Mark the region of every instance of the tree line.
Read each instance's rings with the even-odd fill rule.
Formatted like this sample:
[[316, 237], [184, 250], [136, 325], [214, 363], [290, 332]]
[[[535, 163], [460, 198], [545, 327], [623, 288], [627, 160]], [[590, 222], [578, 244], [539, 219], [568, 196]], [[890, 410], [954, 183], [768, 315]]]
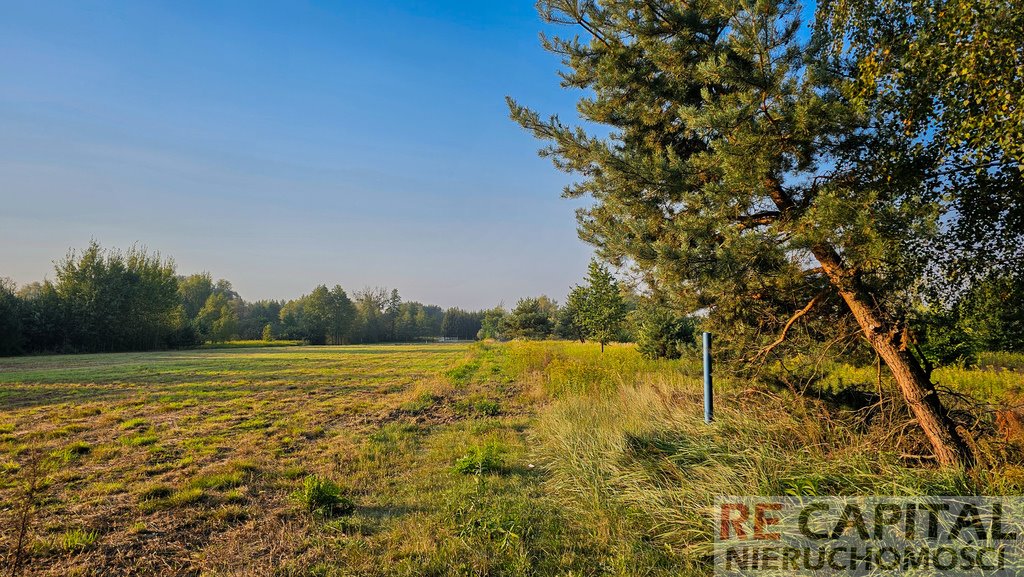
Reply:
[[111, 352], [193, 347], [206, 342], [288, 339], [320, 344], [407, 342], [440, 337], [459, 339], [476, 339], [483, 313], [402, 300], [398, 290], [367, 288], [349, 294], [341, 287], [320, 285], [298, 299], [246, 301], [223, 279], [215, 281], [209, 273], [178, 275], [174, 261], [136, 247], [126, 250], [104, 249], [95, 241], [81, 252], [71, 251], [55, 264], [53, 279], [17, 286], [8, 279], [0, 279], [0, 355], [47, 352]]
[[53, 279], [19, 286], [8, 280], [0, 280], [0, 355], [49, 352], [108, 352], [184, 348], [235, 340], [298, 340], [314, 345], [407, 342], [429, 339], [537, 339], [560, 338], [601, 343], [639, 341], [641, 351], [652, 356], [675, 357], [692, 342], [693, 321], [654, 306], [619, 283], [604, 265], [592, 261], [584, 283], [571, 289], [564, 305], [544, 295], [520, 299], [510, 311], [501, 306], [479, 312], [402, 300], [398, 290], [368, 287], [350, 294], [340, 286], [321, 285], [294, 300], [245, 301], [226, 279], [215, 280], [208, 272], [179, 276], [172, 260], [136, 247], [124, 251], [105, 249], [94, 241], [82, 252], [71, 251], [55, 265]]

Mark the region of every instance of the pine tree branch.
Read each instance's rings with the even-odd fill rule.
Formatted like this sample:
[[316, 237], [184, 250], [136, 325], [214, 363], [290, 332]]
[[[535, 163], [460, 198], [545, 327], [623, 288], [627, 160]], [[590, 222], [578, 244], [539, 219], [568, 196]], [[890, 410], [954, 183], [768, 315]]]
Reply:
[[782, 215], [781, 211], [773, 210], [768, 211], [763, 211], [751, 214], [739, 216], [736, 220], [738, 227], [742, 230], [755, 227], [768, 225], [778, 221]]
[[785, 341], [788, 331], [796, 321], [810, 311], [823, 297], [825, 293], [818, 293], [805, 307], [795, 313], [786, 323], [777, 339], [748, 360], [748, 362], [753, 362], [768, 355], [772, 350]]

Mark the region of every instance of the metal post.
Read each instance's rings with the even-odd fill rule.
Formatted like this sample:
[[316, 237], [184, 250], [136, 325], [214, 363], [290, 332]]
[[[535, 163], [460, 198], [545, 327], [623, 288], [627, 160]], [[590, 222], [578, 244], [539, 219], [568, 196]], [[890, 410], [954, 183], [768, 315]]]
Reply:
[[703, 332], [703, 356], [704, 378], [704, 401], [705, 423], [711, 423], [714, 417], [713, 398], [712, 369], [711, 343], [712, 339], [712, 334], [708, 332]]

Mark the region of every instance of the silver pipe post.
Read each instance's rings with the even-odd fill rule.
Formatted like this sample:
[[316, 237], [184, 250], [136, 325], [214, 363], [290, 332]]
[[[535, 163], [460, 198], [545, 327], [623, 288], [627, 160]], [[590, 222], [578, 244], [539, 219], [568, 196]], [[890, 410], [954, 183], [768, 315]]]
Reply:
[[704, 418], [706, 423], [711, 423], [714, 419], [712, 368], [712, 361], [711, 350], [712, 334], [709, 332], [703, 332], [703, 357], [704, 379]]

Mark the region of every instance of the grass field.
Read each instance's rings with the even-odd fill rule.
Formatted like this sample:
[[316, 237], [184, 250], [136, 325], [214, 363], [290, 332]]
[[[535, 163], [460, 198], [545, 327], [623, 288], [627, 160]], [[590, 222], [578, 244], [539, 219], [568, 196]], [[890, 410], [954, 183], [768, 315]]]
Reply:
[[[729, 379], [719, 379], [719, 418], [710, 428], [701, 421], [699, 366], [694, 360], [646, 361], [629, 346], [612, 346], [602, 355], [594, 344], [538, 343], [256, 348], [0, 359], [0, 550], [8, 567], [15, 561], [20, 527], [26, 526], [22, 555], [25, 575], [706, 575], [710, 528], [701, 515], [715, 494], [901, 494], [1019, 493], [1024, 485], [1024, 470], [1000, 456], [1020, 450], [1014, 439], [996, 439], [985, 447], [1000, 462], [998, 471], [946, 472], [919, 466], [902, 453], [916, 441], [890, 438], [891, 423], [900, 418], [896, 402], [865, 410], [824, 413], [815, 401]], [[1019, 394], [1021, 380], [1016, 357], [984, 370], [951, 369], [946, 380], [966, 383], [966, 394]], [[845, 369], [845, 379], [875, 380], [871, 369]]]
[[[355, 573], [389, 572], [415, 574], [432, 563], [484, 567], [492, 558], [521, 556], [522, 543], [512, 536], [517, 528], [501, 526], [501, 508], [484, 507], [479, 503], [533, 490], [537, 481], [520, 457], [528, 414], [510, 385], [455, 387], [443, 373], [468, 353], [466, 346], [435, 345], [326, 348], [252, 349], [25, 358], [0, 361], [0, 466], [4, 475], [0, 489], [6, 522], [19, 506], [16, 488], [24, 480], [31, 451], [39, 449], [57, 463], [48, 471], [29, 545], [31, 572], [54, 575], [123, 573], [314, 574], [318, 563], [340, 563]], [[352, 516], [312, 519], [291, 496], [312, 473], [338, 482], [358, 507]], [[508, 472], [487, 481], [452, 471], [455, 461], [477, 445], [503, 449]], [[488, 546], [504, 548], [496, 557], [475, 543], [484, 535], [507, 529], [500, 540], [487, 538]], [[10, 558], [14, 531], [3, 531], [3, 545]], [[452, 517], [464, 519], [458, 526], [442, 522]]]

